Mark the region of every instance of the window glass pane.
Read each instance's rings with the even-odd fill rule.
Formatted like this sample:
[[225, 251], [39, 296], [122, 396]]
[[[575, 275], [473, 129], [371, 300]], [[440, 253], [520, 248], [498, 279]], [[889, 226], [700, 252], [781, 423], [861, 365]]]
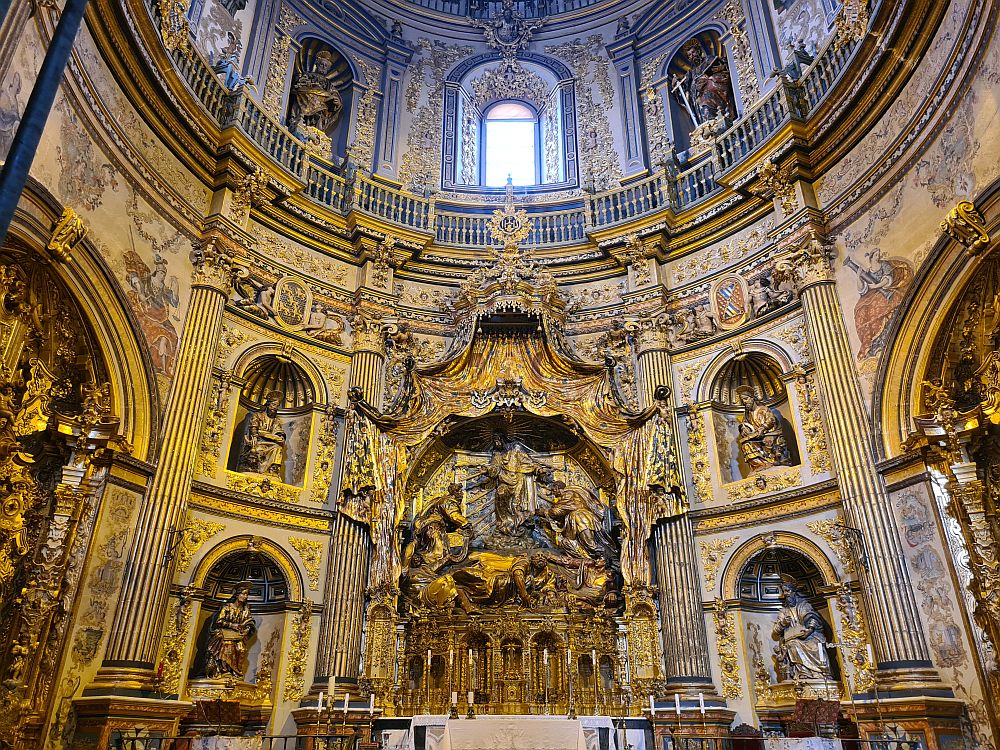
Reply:
[[534, 116], [531, 110], [526, 106], [517, 102], [501, 102], [491, 107], [485, 117], [489, 120], [533, 120]]
[[501, 120], [487, 119], [485, 138], [485, 185], [492, 187], [503, 187], [510, 175], [514, 185], [536, 185], [535, 170], [535, 124], [533, 120]]

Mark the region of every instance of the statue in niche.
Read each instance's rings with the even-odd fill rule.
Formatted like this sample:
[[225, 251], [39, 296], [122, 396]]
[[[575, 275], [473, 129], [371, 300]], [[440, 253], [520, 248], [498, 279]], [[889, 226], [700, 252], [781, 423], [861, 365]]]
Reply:
[[759, 398], [754, 387], [747, 385], [737, 387], [736, 393], [744, 409], [744, 415], [739, 427], [739, 433], [737, 439], [741, 456], [752, 472], [757, 472], [778, 465], [790, 465], [790, 456], [778, 417]]
[[[451, 483], [447, 492], [428, 501], [413, 522], [413, 537], [403, 554], [403, 566], [421, 567], [426, 571], [437, 572], [448, 562], [461, 562], [467, 555], [472, 532], [472, 523], [462, 514], [462, 484]], [[456, 546], [460, 552], [451, 552]]]
[[535, 514], [545, 525], [544, 530], [554, 547], [578, 558], [603, 558], [611, 549], [610, 538], [605, 531], [599, 502], [583, 489], [578, 487], [568, 487], [561, 481], [554, 481], [548, 489], [552, 497], [551, 508], [537, 510]]
[[248, 604], [250, 583], [241, 583], [237, 587], [232, 596], [210, 620], [208, 625], [209, 637], [207, 646], [206, 675], [211, 679], [234, 677], [242, 679], [246, 672], [245, 660], [249, 641], [256, 631], [256, 625]]
[[267, 474], [278, 477], [282, 476], [282, 455], [287, 439], [277, 412], [283, 400], [284, 396], [280, 391], [271, 391], [265, 397], [263, 408], [248, 417], [239, 456], [238, 471]]
[[499, 606], [518, 599], [525, 607], [534, 607], [541, 599], [542, 595], [554, 586], [554, 576], [549, 567], [544, 553], [536, 552], [527, 557], [501, 555], [489, 552], [476, 552], [471, 554], [467, 565], [443, 575], [430, 582], [421, 592], [421, 601], [432, 607], [445, 608], [457, 603], [465, 613], [476, 613], [478, 605]]
[[550, 484], [552, 468], [543, 462], [532, 457], [525, 446], [498, 430], [494, 435], [492, 452], [489, 462], [474, 478], [468, 489], [486, 488], [486, 494], [492, 495], [497, 530], [504, 534], [511, 534], [533, 516], [536, 510], [536, 482]]
[[813, 680], [832, 680], [832, 670], [826, 647], [826, 623], [812, 605], [801, 593], [794, 578], [783, 574], [781, 578], [781, 592], [783, 605], [772, 630], [772, 636], [777, 642], [775, 655], [780, 679], [784, 681]]
[[336, 127], [343, 111], [343, 98], [336, 88], [333, 79], [338, 75], [333, 54], [327, 50], [322, 50], [315, 55], [309, 69], [301, 71], [291, 88], [292, 110], [290, 119], [293, 131], [300, 126], [307, 128], [315, 128], [329, 135]]
[[680, 53], [688, 62], [690, 66], [684, 78], [675, 74], [671, 88], [681, 100], [695, 126], [700, 126], [719, 118], [730, 118], [736, 113], [733, 103], [730, 72], [725, 57], [721, 55], [707, 56], [701, 42], [697, 39], [691, 39], [681, 47]]

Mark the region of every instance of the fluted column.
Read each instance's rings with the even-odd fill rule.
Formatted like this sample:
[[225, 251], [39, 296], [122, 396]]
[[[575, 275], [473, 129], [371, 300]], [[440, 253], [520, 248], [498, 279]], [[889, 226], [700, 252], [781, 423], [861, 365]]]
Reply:
[[830, 266], [831, 250], [814, 236], [792, 258], [789, 265], [796, 268], [807, 333], [817, 367], [818, 384], [830, 440], [830, 446], [847, 522], [860, 532], [866, 553], [860, 572], [864, 602], [879, 671], [879, 683], [889, 689], [919, 689], [930, 684], [940, 691], [939, 678], [933, 669], [923, 629], [904, 562], [903, 551], [886, 489], [875, 465], [872, 434]]
[[[654, 562], [658, 592], [662, 642], [668, 691], [715, 693], [702, 601], [695, 539], [689, 515], [685, 514], [659, 522], [653, 532]], [[668, 385], [672, 382], [670, 358], [664, 331], [651, 322], [642, 324], [636, 338], [640, 402], [644, 407], [652, 403], [654, 390], [659, 385]]]
[[[320, 649], [316, 670], [316, 690], [322, 689], [331, 676], [354, 678], [359, 676], [365, 596], [372, 549], [370, 534], [366, 527], [343, 513], [338, 513], [330, 544], [328, 573], [324, 598], [329, 606], [325, 607], [321, 624]], [[381, 321], [360, 311], [352, 318], [353, 340], [350, 386], [360, 388], [367, 402], [377, 408], [381, 407], [383, 387], [382, 371], [385, 353]]]
[[142, 504], [133, 543], [125, 569], [125, 579], [115, 615], [103, 664], [94, 684], [129, 689], [143, 688], [148, 682], [156, 657], [174, 565], [165, 563], [186, 510], [210, 387], [210, 379], [221, 331], [224, 307], [231, 289], [233, 250], [223, 237], [214, 234], [197, 245], [192, 255], [195, 266], [191, 295], [163, 426], [155, 473]]

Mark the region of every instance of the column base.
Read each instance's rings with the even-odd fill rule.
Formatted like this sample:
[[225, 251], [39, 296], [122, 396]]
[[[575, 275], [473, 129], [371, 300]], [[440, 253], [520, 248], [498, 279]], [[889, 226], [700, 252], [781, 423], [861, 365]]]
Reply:
[[103, 666], [99, 669], [90, 685], [84, 691], [84, 696], [97, 696], [101, 695], [114, 696], [149, 697], [156, 697], [153, 683], [154, 675], [152, 665], [123, 666]]
[[879, 694], [889, 693], [904, 696], [924, 695], [934, 697], [953, 697], [952, 691], [942, 681], [937, 671], [929, 664], [919, 666], [903, 665], [888, 668], [880, 664], [876, 677]]
[[76, 719], [72, 748], [105, 748], [113, 746], [112, 741], [119, 732], [133, 734], [137, 731], [146, 733], [151, 737], [177, 737], [180, 718], [192, 710], [192, 704], [186, 701], [112, 696], [77, 697], [73, 702]]
[[922, 739], [922, 746], [930, 750], [943, 750], [947, 748], [964, 746], [961, 722], [964, 704], [960, 699], [919, 696], [908, 698], [896, 698], [869, 700], [844, 707], [845, 713], [856, 711], [857, 721], [862, 737], [870, 740], [896, 736], [900, 731]]

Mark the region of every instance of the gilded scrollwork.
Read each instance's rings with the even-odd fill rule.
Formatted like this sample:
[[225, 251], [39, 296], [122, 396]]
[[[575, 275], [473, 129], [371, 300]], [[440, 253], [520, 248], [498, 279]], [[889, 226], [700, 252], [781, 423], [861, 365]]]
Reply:
[[189, 513], [186, 521], [178, 554], [178, 571], [183, 572], [188, 571], [194, 556], [203, 544], [212, 537], [222, 532], [226, 528], [224, 524], [193, 516]]
[[762, 640], [760, 633], [760, 625], [754, 622], [747, 622], [747, 629], [749, 636], [748, 649], [750, 653], [753, 672], [753, 689], [756, 705], [769, 704], [772, 694], [771, 676], [766, 664]]
[[221, 452], [229, 406], [231, 383], [231, 371], [225, 371], [221, 379], [213, 379], [212, 394], [206, 409], [206, 415], [198, 461], [199, 470], [203, 475], [215, 478]]
[[356, 115], [355, 137], [351, 150], [351, 155], [356, 164], [366, 171], [370, 171], [373, 165], [375, 144], [376, 123], [381, 70], [379, 66], [359, 57], [355, 57], [354, 61], [361, 70], [364, 81], [364, 91], [358, 104]]
[[867, 33], [869, 23], [868, 0], [845, 0], [835, 19], [835, 31], [834, 46], [839, 50], [851, 42], [862, 39]]
[[473, 100], [480, 109], [484, 108], [488, 103], [497, 99], [516, 99], [529, 101], [539, 110], [545, 106], [548, 96], [548, 87], [542, 78], [514, 61], [510, 67], [500, 67], [491, 69], [472, 81]]
[[844, 581], [838, 592], [836, 605], [840, 616], [840, 638], [846, 646], [847, 661], [852, 665], [854, 682], [852, 693], [863, 693], [871, 690], [875, 684], [875, 668], [869, 657], [869, 641], [863, 615], [856, 596], [849, 581]]
[[738, 83], [743, 104], [745, 109], [752, 107], [760, 97], [760, 88], [749, 41], [745, 28], [746, 20], [741, 0], [730, 0], [719, 12], [719, 16], [729, 24], [732, 41], [733, 58], [736, 64], [738, 75]]
[[313, 605], [309, 599], [301, 603], [300, 611], [294, 617], [288, 642], [290, 646], [287, 656], [287, 669], [283, 693], [284, 699], [290, 701], [300, 701], [305, 693], [306, 662], [310, 643], [312, 612]]
[[180, 50], [186, 52], [190, 52], [190, 29], [188, 18], [190, 0], [159, 0], [158, 4], [159, 10], [160, 34], [165, 47], [168, 51]]
[[68, 261], [75, 247], [81, 242], [86, 235], [88, 230], [81, 217], [71, 207], [65, 207], [53, 229], [46, 248], [55, 259], [62, 261]]
[[784, 216], [788, 216], [798, 208], [798, 201], [795, 188], [788, 176], [781, 171], [773, 157], [763, 160], [758, 170], [758, 177], [765, 194], [773, 194], [780, 204]]
[[672, 145], [667, 133], [665, 113], [662, 94], [655, 86], [656, 79], [667, 53], [663, 53], [643, 62], [640, 77], [640, 90], [645, 120], [649, 157], [652, 164], [659, 166], [665, 162], [668, 151]]
[[157, 689], [164, 694], [179, 694], [181, 685], [183, 665], [193, 608], [192, 590], [186, 589], [181, 592], [179, 599], [171, 599], [167, 616], [167, 625], [161, 642]]
[[693, 485], [695, 498], [702, 503], [711, 502], [714, 496], [705, 429], [705, 421], [698, 408], [694, 405], [689, 405], [687, 413], [687, 429], [689, 452]]
[[264, 200], [270, 181], [267, 171], [262, 167], [258, 166], [241, 178], [235, 187], [231, 203], [233, 218], [241, 222], [245, 221], [252, 207], [258, 206]]
[[312, 502], [323, 503], [327, 501], [334, 468], [336, 448], [336, 420], [334, 411], [330, 409], [324, 414], [320, 428], [318, 442], [314, 458], [314, 468], [312, 478], [312, 488], [311, 496]]
[[773, 469], [758, 473], [746, 479], [724, 485], [730, 501], [749, 499], [767, 493], [776, 492], [796, 486], [801, 482], [801, 473], [798, 467], [784, 467], [779, 469]]
[[318, 590], [320, 569], [322, 562], [322, 542], [317, 540], [298, 537], [289, 537], [288, 542], [298, 553], [307, 574], [310, 589], [314, 591]]
[[722, 599], [716, 597], [713, 607], [713, 619], [715, 627], [716, 645], [720, 660], [722, 694], [726, 699], [733, 700], [741, 699], [743, 695], [741, 674], [737, 654], [737, 638], [735, 618], [732, 612], [728, 611]]
[[826, 435], [821, 412], [815, 379], [812, 375], [801, 370], [795, 379], [795, 383], [799, 404], [800, 423], [806, 439], [806, 446], [811, 468], [814, 473], [830, 472], [832, 465]]
[[293, 504], [298, 503], [300, 497], [301, 489], [297, 487], [285, 484], [272, 477], [234, 472], [226, 470], [226, 477], [228, 489], [275, 501]]
[[945, 220], [941, 224], [941, 229], [966, 248], [971, 255], [977, 255], [989, 245], [990, 238], [982, 215], [971, 201], [960, 201], [949, 213]]
[[700, 552], [706, 590], [710, 591], [714, 589], [718, 572], [725, 559], [726, 552], [738, 541], [738, 537], [730, 537], [726, 538], [719, 538], [700, 542]]
[[807, 527], [811, 532], [824, 539], [830, 546], [836, 555], [838, 560], [846, 572], [854, 572], [854, 566], [850, 544], [847, 534], [847, 528], [843, 516], [839, 514], [835, 519], [824, 519], [808, 522]]

